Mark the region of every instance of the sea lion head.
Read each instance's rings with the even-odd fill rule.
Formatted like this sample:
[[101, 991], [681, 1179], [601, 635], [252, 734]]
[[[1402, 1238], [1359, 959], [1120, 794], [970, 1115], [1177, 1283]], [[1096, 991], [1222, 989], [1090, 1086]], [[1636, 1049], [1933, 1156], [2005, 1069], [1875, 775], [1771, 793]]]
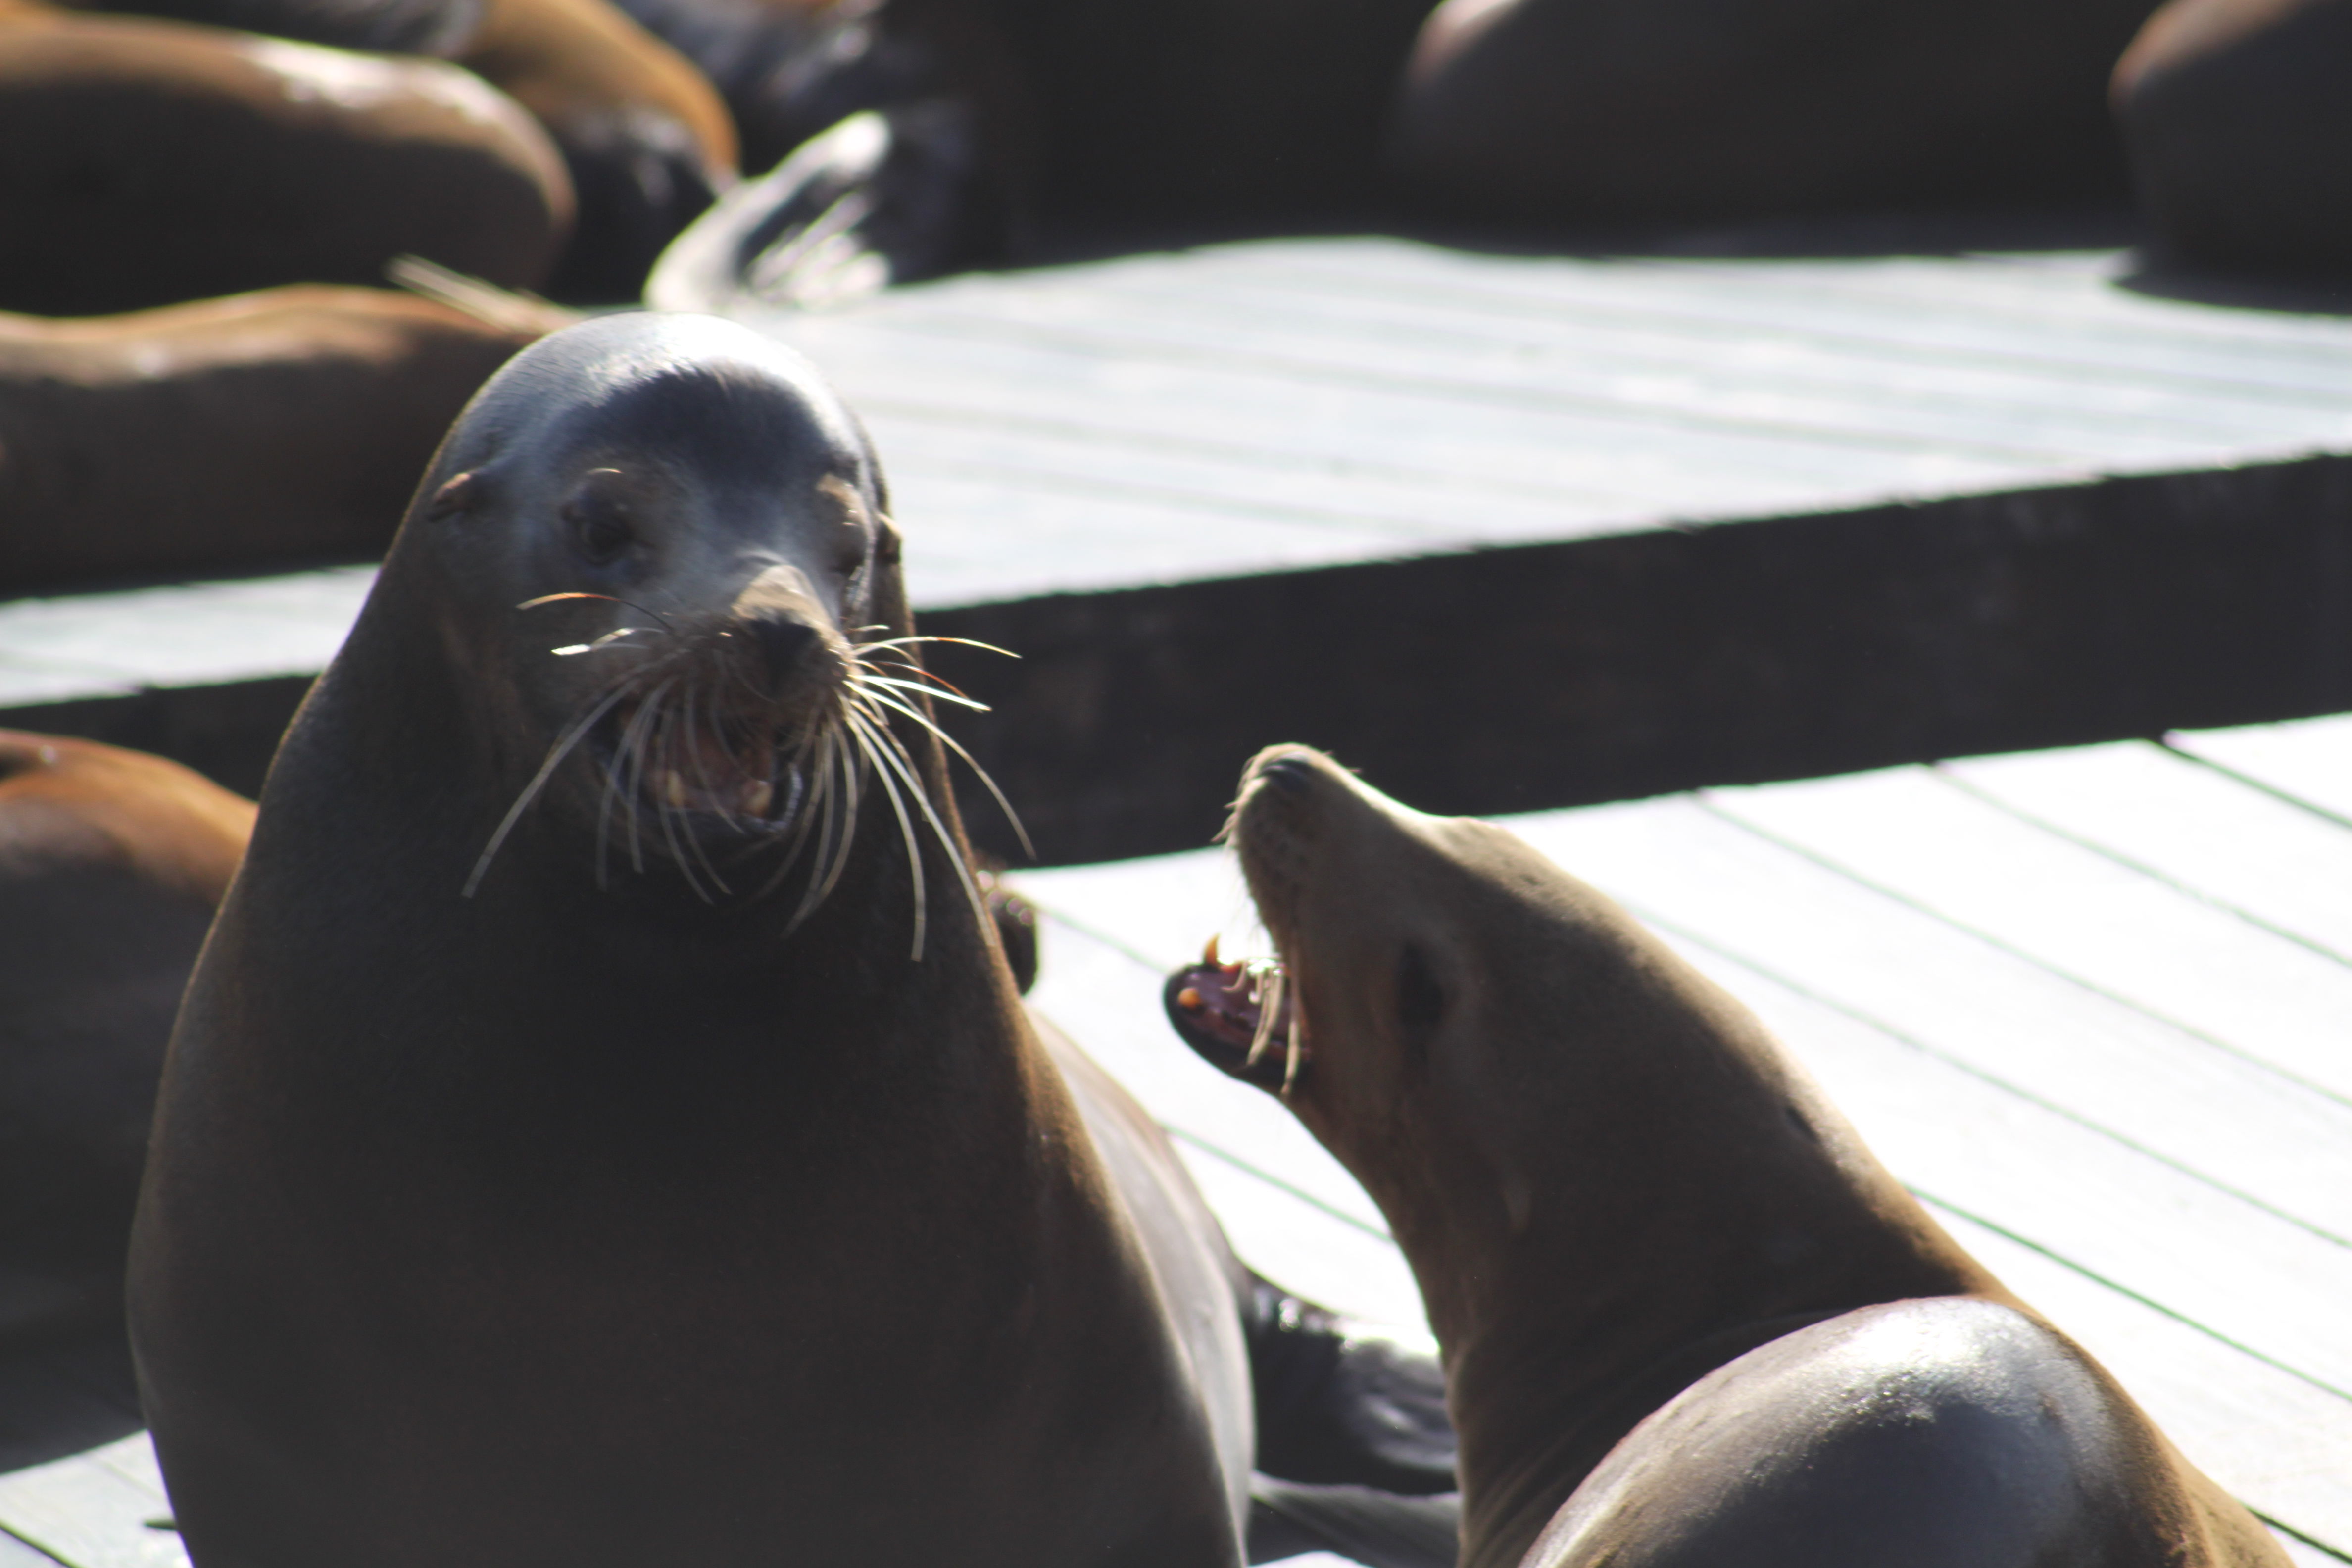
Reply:
[[566, 855], [606, 888], [626, 878], [666, 879], [712, 903], [739, 902], [774, 891], [791, 864], [810, 873], [802, 893], [813, 903], [842, 868], [861, 798], [875, 794], [909, 816], [919, 772], [893, 726], [927, 721], [881, 475], [859, 423], [808, 362], [754, 331], [718, 319], [632, 313], [592, 321], [553, 334], [518, 356], [481, 390], [447, 437], [403, 527], [352, 647], [362, 651], [398, 628], [401, 669], [436, 666], [453, 721], [436, 743], [475, 746], [498, 817], [465, 878], [469, 895], [509, 857]]
[[1169, 1013], [1180, 1034], [1208, 1059], [1279, 1096], [1379, 1201], [1424, 1280], [1466, 1278], [1513, 1243], [1562, 1194], [1588, 1196], [1594, 1172], [1656, 1106], [1705, 1100], [1708, 1084], [1674, 1080], [1726, 1039], [1757, 1035], [1743, 1010], [1693, 973], [1614, 904], [1501, 827], [1475, 819], [1430, 816], [1401, 805], [1307, 747], [1279, 746], [1260, 753], [1246, 768], [1227, 834], [1280, 960], [1257, 971], [1210, 962], [1181, 972], [1169, 982]]

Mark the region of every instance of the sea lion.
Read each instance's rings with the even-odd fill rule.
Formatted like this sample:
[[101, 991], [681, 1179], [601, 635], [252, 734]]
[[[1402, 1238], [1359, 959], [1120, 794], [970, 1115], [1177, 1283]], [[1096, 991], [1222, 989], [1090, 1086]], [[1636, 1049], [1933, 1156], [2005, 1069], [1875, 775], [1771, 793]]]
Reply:
[[2153, 0], [1447, 0], [1423, 26], [1403, 75], [1389, 131], [1391, 165], [1428, 202], [1444, 210], [1509, 221], [1719, 221], [1810, 211], [2124, 197], [2127, 189], [2120, 149], [2100, 107], [2101, 83]]
[[265, 562], [376, 554], [390, 541], [415, 480], [451, 419], [497, 366], [558, 321], [558, 313], [509, 300], [508, 320], [496, 323], [408, 293], [352, 287], [300, 285], [117, 316], [64, 320], [0, 314], [0, 510], [11, 522], [0, 535], [0, 591], [96, 577], [249, 566]]
[[182, 989], [215, 910], [244, 850], [254, 805], [163, 758], [63, 737], [0, 730], [0, 1342], [121, 1315], [122, 1266], [158, 1073]]
[[482, 26], [457, 59], [522, 104], [546, 128], [563, 154], [579, 205], [575, 235], [546, 287], [559, 298], [596, 302], [635, 302], [662, 249], [736, 179], [737, 139], [726, 107], [712, 86], [681, 56], [604, 0], [488, 0]]
[[577, 200], [577, 221], [570, 242], [545, 288], [559, 297], [597, 302], [634, 301], [656, 255], [734, 178], [737, 139], [726, 108], [710, 84], [678, 54], [602, 0], [58, 0], [77, 8], [161, 16], [352, 49], [436, 54], [457, 61], [520, 102], [544, 127], [562, 154]]
[[1463, 1563], [1469, 1567], [1927, 1564], [2284, 1565], [2287, 1560], [2252, 1516], [2185, 1461], [2101, 1367], [1961, 1250], [1886, 1171], [1756, 1019], [1604, 898], [1491, 824], [1412, 813], [1304, 746], [1262, 752], [1244, 773], [1229, 835], [1282, 965], [1247, 1003], [1232, 970], [1212, 963], [1177, 977], [1170, 1005], [1180, 1033], [1227, 1064], [1261, 1035], [1258, 1073], [1379, 1202], [1416, 1275], [1444, 1354], [1464, 1489]]
[[202, 24], [346, 49], [452, 58], [469, 46], [481, 25], [486, 0], [53, 0], [57, 4], [73, 10], [134, 15]]
[[182, 23], [70, 14], [23, 0], [0, 0], [0, 309], [58, 316], [112, 313], [297, 282], [377, 283], [392, 258], [412, 253], [507, 288], [532, 289], [547, 276], [569, 233], [573, 199], [561, 157], [531, 116], [472, 74], [442, 61], [358, 54]]
[[397, 1563], [1237, 1563], [1254, 1438], [1240, 1269], [1155, 1127], [1078, 1053], [1030, 1026], [974, 890], [919, 661], [882, 477], [855, 418], [803, 360], [742, 326], [709, 319], [628, 314], [585, 322], [525, 350], [484, 387], [436, 455], [351, 637], [299, 712], [266, 782], [255, 838], [195, 972], [167, 1062], [131, 1250], [130, 1308], [143, 1400], [184, 1541], [199, 1568]]
[[2352, 96], [2343, 89], [2352, 67], [2352, 4], [2346, 0], [2173, 0], [2149, 18], [2115, 68], [2111, 100], [2130, 154], [2141, 201], [2169, 258], [2213, 267], [2342, 277], [2352, 272]]

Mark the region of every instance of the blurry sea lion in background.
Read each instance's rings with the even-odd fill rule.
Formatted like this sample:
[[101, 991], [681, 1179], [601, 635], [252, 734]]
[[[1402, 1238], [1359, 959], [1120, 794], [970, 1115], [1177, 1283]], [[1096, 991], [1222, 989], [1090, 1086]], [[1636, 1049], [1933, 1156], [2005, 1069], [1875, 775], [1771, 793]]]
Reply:
[[1420, 198], [1441, 209], [1499, 220], [1708, 222], [1806, 212], [2122, 197], [2124, 162], [2104, 109], [2103, 86], [2113, 63], [2153, 5], [2148, 0], [1446, 0], [1422, 30], [1397, 100], [1390, 149], [1395, 167]]
[[256, 807], [174, 763], [86, 741], [0, 730], [0, 1341], [121, 1316], [123, 1260], [158, 1076], [180, 994], [216, 906], [245, 849]]
[[2285, 272], [2352, 274], [2352, 0], [2171, 0], [2149, 20], [2115, 69], [2112, 97], [2142, 199], [2165, 249], [2191, 263]]
[[384, 548], [439, 438], [476, 388], [513, 353], [563, 319], [552, 309], [493, 323], [430, 300], [389, 290], [308, 284], [110, 317], [61, 321], [0, 313], [0, 593], [86, 577], [234, 567], [277, 560], [373, 554]]
[[1750, 1014], [1606, 899], [1496, 825], [1404, 809], [1307, 747], [1263, 752], [1245, 770], [1228, 835], [1282, 964], [1250, 1001], [1213, 963], [1178, 976], [1169, 998], [1177, 1031], [1213, 1063], [1274, 1090], [1379, 1203], [1414, 1272], [1444, 1355], [1463, 1483], [1465, 1568], [2286, 1568], [2286, 1556], [2252, 1515], [2186, 1461], [2105, 1371], [1954, 1243]]
[[541, 121], [563, 154], [579, 203], [575, 234], [546, 288], [558, 298], [598, 303], [635, 302], [661, 250], [736, 179], [737, 139], [727, 109], [714, 89], [687, 60], [604, 0], [486, 0], [487, 15], [458, 60], [512, 97]]
[[573, 195], [560, 155], [531, 116], [472, 73], [433, 59], [362, 55], [178, 22], [77, 15], [19, 0], [0, 0], [0, 309], [64, 316], [124, 311], [296, 282], [377, 283], [391, 258], [413, 253], [508, 289], [533, 289], [549, 275], [571, 227]]
[[[1432, 9], [1430, 0], [883, 0], [814, 6], [790, 0], [623, 0], [722, 82], [761, 156], [790, 132], [796, 150], [756, 201], [769, 214], [714, 213], [749, 294], [793, 303], [842, 291], [806, 274], [859, 275], [845, 251], [868, 253], [865, 283], [931, 275], [1033, 248], [1038, 234], [1191, 225], [1362, 223], [1420, 215], [1511, 225], [1737, 221], [1762, 215], [2123, 196], [2123, 158], [2102, 103], [2105, 75], [2154, 0], [1463, 0]], [[851, 111], [869, 111], [879, 123], [835, 141]]]
[[[578, 218], [574, 237], [545, 286], [564, 298], [599, 302], [633, 301], [659, 250], [735, 176], [736, 138], [727, 110], [709, 82], [685, 59], [603, 0], [62, 0], [77, 8], [160, 16], [344, 48], [439, 55], [462, 65], [508, 94], [536, 117], [560, 148], [577, 195]], [[422, 245], [406, 247], [461, 271], [481, 270]]]

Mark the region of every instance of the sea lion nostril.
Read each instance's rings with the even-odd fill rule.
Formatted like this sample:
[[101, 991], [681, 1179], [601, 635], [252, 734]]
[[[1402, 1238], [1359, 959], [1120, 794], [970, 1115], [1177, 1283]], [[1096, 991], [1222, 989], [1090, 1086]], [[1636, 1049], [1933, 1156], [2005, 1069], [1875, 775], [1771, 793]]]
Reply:
[[799, 617], [782, 614], [772, 614], [751, 618], [746, 628], [772, 673], [781, 675], [795, 669], [815, 651], [822, 640], [816, 628]]

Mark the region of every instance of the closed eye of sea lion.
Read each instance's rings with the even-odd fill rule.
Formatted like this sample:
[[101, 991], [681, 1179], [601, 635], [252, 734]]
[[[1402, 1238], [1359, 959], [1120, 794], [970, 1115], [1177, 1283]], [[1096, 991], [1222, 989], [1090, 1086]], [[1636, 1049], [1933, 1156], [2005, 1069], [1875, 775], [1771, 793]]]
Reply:
[[1723, 1568], [1728, 1565], [2271, 1565], [2287, 1561], [2249, 1513], [2183, 1460], [2104, 1370], [1950, 1241], [1750, 1015], [1606, 900], [1496, 826], [1410, 812], [1303, 746], [1263, 752], [1244, 773], [1229, 835], [1280, 960], [1280, 982], [1208, 961], [1171, 984], [1171, 1017], [1204, 1056], [1275, 1090], [1379, 1202], [1416, 1274], [1444, 1354], [1464, 1489], [1463, 1556], [1469, 1568]]

